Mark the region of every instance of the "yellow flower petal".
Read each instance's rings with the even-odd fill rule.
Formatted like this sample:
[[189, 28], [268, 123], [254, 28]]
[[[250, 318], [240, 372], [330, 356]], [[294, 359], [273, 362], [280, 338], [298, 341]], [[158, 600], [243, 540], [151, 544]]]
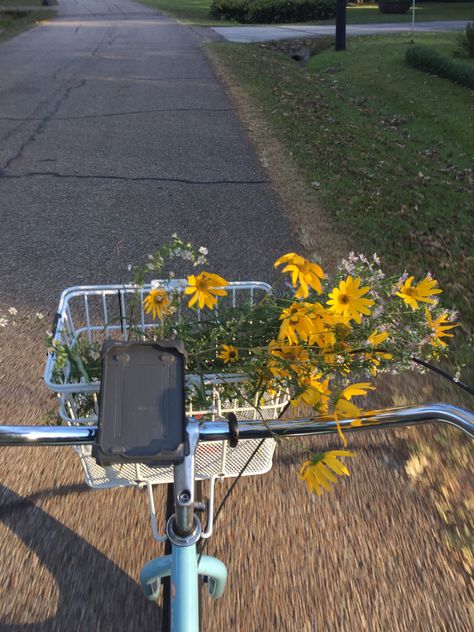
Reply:
[[351, 400], [352, 397], [362, 395], [366, 395], [368, 390], [375, 390], [375, 387], [371, 385], [371, 383], [366, 382], [364, 383], [355, 383], [350, 385], [343, 389], [342, 394], [341, 392], [341, 397], [347, 400]]

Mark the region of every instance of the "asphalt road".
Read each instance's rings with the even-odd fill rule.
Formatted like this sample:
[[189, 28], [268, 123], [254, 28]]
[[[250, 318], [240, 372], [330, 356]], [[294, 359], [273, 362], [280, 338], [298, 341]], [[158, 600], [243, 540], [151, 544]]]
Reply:
[[[289, 226], [225, 94], [200, 50], [200, 33], [175, 24], [146, 7], [124, 0], [60, 1], [58, 18], [0, 45], [0, 221], [0, 312], [14, 305], [21, 314], [17, 325], [0, 330], [0, 419], [5, 422], [35, 423], [56, 406], [41, 382], [44, 355], [42, 327], [23, 320], [41, 310], [50, 318], [61, 289], [71, 284], [127, 280], [127, 264], [141, 262], [151, 249], [175, 232], [210, 248], [212, 267], [230, 278], [271, 278], [273, 258], [295, 246]], [[403, 444], [394, 437], [378, 439], [357, 438], [352, 444], [361, 452], [350, 480], [325, 499], [310, 498], [294, 474], [306, 448], [300, 444], [285, 447], [271, 475], [243, 481], [223, 515], [207, 552], [220, 556], [228, 565], [230, 577], [225, 597], [216, 603], [204, 601], [209, 630], [260, 631], [469, 630], [471, 596], [461, 569], [447, 551], [431, 499], [410, 484], [403, 470]], [[0, 523], [0, 628], [1, 632], [157, 630], [161, 609], [143, 599], [136, 583], [141, 566], [162, 550], [151, 538], [145, 494], [135, 490], [91, 491], [84, 484], [79, 462], [71, 450], [3, 449], [1, 457]], [[163, 498], [162, 489], [157, 491], [158, 506]]]
[[[212, 30], [226, 40], [237, 43], [248, 43], [279, 40], [294, 38], [302, 38], [335, 35], [335, 25], [300, 25], [286, 24], [282, 25], [260, 26], [213, 27]], [[397, 23], [354, 25], [347, 25], [346, 32], [348, 36], [355, 36], [377, 34], [410, 33], [412, 28], [411, 20], [408, 16], [404, 22]], [[468, 21], [455, 20], [451, 21], [446, 21], [419, 22], [415, 23], [414, 33], [456, 31], [464, 31]]]

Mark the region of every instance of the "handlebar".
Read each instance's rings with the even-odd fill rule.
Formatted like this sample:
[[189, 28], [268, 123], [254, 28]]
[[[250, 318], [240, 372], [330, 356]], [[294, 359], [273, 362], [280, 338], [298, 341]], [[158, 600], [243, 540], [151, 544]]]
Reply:
[[[433, 422], [444, 423], [458, 428], [468, 436], [474, 439], [474, 413], [463, 408], [441, 403], [431, 403], [418, 406], [409, 406], [365, 412], [360, 418], [342, 419], [338, 422], [341, 429], [346, 432], [376, 429], [390, 429]], [[97, 426], [70, 427], [66, 426], [11, 426], [0, 426], [0, 446], [52, 446], [93, 445], [97, 439]], [[310, 417], [295, 420], [281, 419], [264, 421], [256, 420], [238, 422], [239, 439], [256, 439], [276, 437], [305, 436], [328, 434], [334, 434], [338, 432], [336, 421], [330, 417]], [[224, 421], [204, 421], [199, 426], [199, 442], [206, 442], [229, 440], [230, 436], [228, 423]]]

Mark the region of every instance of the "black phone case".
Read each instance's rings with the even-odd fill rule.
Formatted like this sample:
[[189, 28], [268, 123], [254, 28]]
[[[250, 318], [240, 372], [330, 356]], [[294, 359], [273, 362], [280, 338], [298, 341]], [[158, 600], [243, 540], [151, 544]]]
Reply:
[[161, 342], [137, 341], [107, 341], [102, 348], [102, 372], [99, 413], [98, 445], [93, 450], [97, 463], [103, 466], [119, 463], [143, 463], [149, 466], [166, 466], [182, 462], [186, 452], [186, 431], [184, 372], [185, 366], [184, 345], [179, 341]]

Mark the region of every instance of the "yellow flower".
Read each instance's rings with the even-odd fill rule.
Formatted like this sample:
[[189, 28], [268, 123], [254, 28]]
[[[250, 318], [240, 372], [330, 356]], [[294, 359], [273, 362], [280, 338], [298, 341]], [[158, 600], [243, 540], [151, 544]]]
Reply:
[[308, 286], [315, 290], [320, 294], [322, 293], [322, 288], [320, 280], [325, 278], [325, 274], [320, 266], [295, 253], [287, 253], [280, 258], [275, 262], [274, 268], [284, 263], [288, 263], [282, 270], [283, 273], [287, 272], [291, 274], [292, 285], [295, 289], [299, 283], [299, 286], [295, 294], [295, 298], [307, 298], [309, 294]]
[[357, 417], [362, 414], [363, 410], [344, 398], [340, 398], [337, 402], [335, 407], [334, 414], [334, 418], [336, 422], [338, 433], [345, 447], [347, 445], [347, 441], [343, 433], [339, 423], [339, 419], [345, 419], [353, 417]]
[[366, 298], [362, 298], [371, 288], [365, 287], [360, 288], [361, 279], [348, 276], [346, 280], [341, 281], [338, 288], [336, 288], [329, 295], [330, 300], [326, 301], [330, 307], [330, 311], [336, 314], [355, 321], [360, 324], [361, 322], [361, 314], [370, 315], [370, 308], [374, 303], [374, 301]]
[[430, 296], [441, 293], [443, 291], [437, 286], [438, 282], [434, 279], [427, 277], [416, 286], [411, 286], [415, 276], [410, 276], [399, 289], [401, 290], [395, 294], [403, 299], [405, 303], [415, 310], [418, 308], [418, 302], [425, 302], [430, 304], [434, 304], [437, 302]]
[[[365, 360], [372, 362], [372, 366], [370, 369], [370, 373], [374, 376], [376, 376], [378, 367], [381, 363], [381, 359], [388, 360], [393, 359], [393, 355], [389, 353], [382, 351], [373, 351], [365, 354]], [[382, 343], [388, 338], [389, 334], [388, 332], [383, 332], [379, 333], [375, 330], [369, 337], [367, 341], [371, 346], [375, 347]]]
[[238, 350], [237, 348], [231, 345], [222, 344], [222, 350], [220, 354], [218, 354], [218, 358], [220, 358], [225, 363], [233, 363], [237, 361], [239, 357]]
[[312, 304], [308, 303], [303, 303], [307, 308], [309, 316], [312, 322], [312, 333], [308, 338], [308, 342], [311, 346], [315, 344], [322, 349], [332, 348], [336, 341], [336, 333], [335, 335], [336, 325], [334, 316], [327, 311], [321, 304], [317, 303]]
[[368, 344], [372, 346], [377, 346], [383, 342], [389, 337], [389, 333], [387, 331], [378, 333], [375, 329], [375, 331], [371, 333], [367, 340]]
[[428, 309], [425, 308], [425, 312], [427, 319], [428, 325], [433, 331], [431, 336], [433, 345], [442, 346], [447, 346], [441, 337], [453, 337], [454, 333], [445, 333], [449, 330], [460, 325], [449, 320], [449, 316], [446, 311], [433, 321], [432, 316]]
[[169, 312], [170, 301], [166, 291], [162, 288], [151, 289], [149, 294], [145, 298], [143, 302], [145, 313], [149, 314], [151, 313], [153, 319], [159, 318], [161, 321]]
[[[344, 398], [340, 398], [337, 403], [335, 409], [335, 415], [336, 421], [347, 418], [360, 416], [363, 410]], [[345, 444], [347, 442], [344, 440]]]
[[342, 450], [336, 450], [314, 455], [311, 460], [306, 460], [297, 475], [299, 479], [305, 481], [309, 492], [315, 492], [319, 497], [324, 489], [329, 492], [331, 490], [330, 483], [336, 484], [338, 481], [336, 476], [349, 476], [349, 472], [346, 466], [342, 462], [338, 460], [338, 457], [350, 457], [355, 456], [353, 452]]
[[368, 390], [375, 390], [375, 387], [370, 384], [371, 383], [365, 382], [367, 383], [355, 383], [350, 385], [343, 389], [342, 393], [341, 393], [340, 397], [348, 401], [352, 399], [352, 397], [362, 395], [366, 395]]
[[343, 389], [338, 400], [337, 400], [334, 411], [334, 416], [337, 426], [338, 433], [344, 445], [347, 445], [347, 441], [344, 436], [341, 428], [339, 424], [339, 420], [354, 417], [359, 417], [364, 410], [349, 401], [355, 396], [366, 395], [368, 390], [376, 390], [370, 383], [366, 382], [367, 383], [355, 383]]
[[369, 370], [372, 376], [376, 376], [378, 371], [378, 367], [379, 367], [381, 363], [381, 359], [388, 360], [393, 360], [393, 354], [386, 353], [379, 351], [374, 351], [373, 354], [365, 354], [366, 359], [373, 363]]
[[311, 376], [309, 376], [300, 380], [300, 384], [305, 390], [290, 402], [294, 406], [296, 406], [303, 402], [316, 409], [319, 414], [326, 414], [328, 410], [330, 391], [328, 387], [329, 382], [329, 378], [321, 381], [322, 374], [316, 373]]
[[270, 370], [274, 376], [282, 378], [290, 376], [289, 370], [297, 373], [303, 370], [309, 359], [308, 351], [299, 345], [292, 345], [276, 340], [272, 340], [268, 346], [268, 351], [276, 360], [271, 360], [268, 364]]
[[297, 344], [299, 340], [299, 336], [303, 340], [307, 340], [312, 331], [313, 327], [311, 319], [308, 314], [307, 307], [294, 303], [288, 308], [284, 309], [279, 317], [282, 321], [278, 338], [281, 340], [288, 339], [290, 344]]
[[188, 285], [183, 292], [193, 295], [188, 304], [191, 308], [196, 302], [200, 310], [205, 306], [212, 310], [217, 302], [216, 296], [227, 296], [227, 291], [223, 289], [229, 283], [223, 278], [216, 274], [203, 272], [196, 276], [192, 275], [188, 277]]

